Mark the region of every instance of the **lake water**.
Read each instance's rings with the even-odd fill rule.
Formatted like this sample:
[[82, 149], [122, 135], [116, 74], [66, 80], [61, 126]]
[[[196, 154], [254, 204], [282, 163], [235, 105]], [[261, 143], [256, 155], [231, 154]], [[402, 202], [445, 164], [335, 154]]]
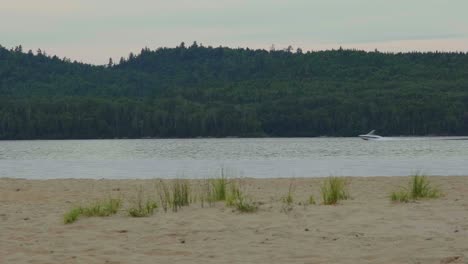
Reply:
[[40, 179], [67, 178], [112, 178], [116, 179], [131, 178], [204, 178], [218, 176], [222, 167], [230, 176], [263, 178], [270, 177], [320, 177], [333, 175], [340, 176], [402, 176], [420, 172], [430, 175], [468, 175], [468, 140], [445, 140], [449, 138], [395, 138], [378, 141], [364, 141], [358, 138], [263, 138], [259, 139], [152, 139], [130, 140], [74, 140], [52, 141], [43, 140], [33, 141], [0, 141], [0, 177]]

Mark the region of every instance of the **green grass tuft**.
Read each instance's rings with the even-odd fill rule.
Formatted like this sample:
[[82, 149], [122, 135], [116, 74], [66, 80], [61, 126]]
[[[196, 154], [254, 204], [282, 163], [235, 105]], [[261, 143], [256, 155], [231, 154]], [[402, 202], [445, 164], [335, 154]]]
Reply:
[[288, 193], [284, 196], [282, 198], [283, 205], [282, 206], [281, 211], [287, 213], [293, 210], [294, 204], [293, 206], [294, 200], [293, 195], [295, 187], [294, 185], [294, 181], [291, 181], [289, 186]]
[[176, 179], [167, 183], [161, 180], [157, 182], [156, 187], [159, 198], [160, 206], [166, 213], [170, 208], [173, 212], [177, 212], [181, 207], [190, 205], [190, 204], [195, 198], [191, 194], [191, 190], [189, 181], [187, 180]]
[[420, 174], [416, 174], [411, 177], [408, 189], [402, 189], [398, 191], [390, 193], [390, 199], [395, 202], [408, 202], [411, 200], [415, 200], [429, 198], [437, 198], [441, 196], [441, 193], [439, 189], [435, 187], [433, 187], [427, 177], [427, 176]]
[[143, 189], [141, 185], [140, 187], [135, 201], [133, 205], [127, 210], [129, 215], [133, 217], [146, 217], [150, 216], [154, 214], [154, 210], [158, 207], [156, 202], [148, 197], [145, 201]]
[[149, 200], [144, 203], [139, 203], [134, 207], [128, 209], [128, 212], [130, 216], [135, 217], [145, 217], [153, 215], [154, 211], [157, 207], [157, 203]]
[[212, 186], [210, 181], [205, 179], [206, 180], [201, 181], [201, 182], [198, 189], [198, 197], [202, 208], [204, 207], [206, 203], [210, 206], [212, 206], [214, 203], [212, 197], [213, 197], [212, 193]]
[[120, 207], [121, 207], [121, 203], [122, 203], [120, 199], [109, 199], [109, 200], [101, 202], [96, 203], [88, 207], [86, 207], [82, 208], [82, 214], [87, 217], [98, 216], [102, 217], [111, 215], [116, 214]]
[[315, 205], [316, 203], [315, 199], [313, 195], [310, 195], [309, 197], [308, 204], [311, 205]]
[[337, 204], [340, 200], [345, 200], [349, 198], [346, 188], [346, 181], [344, 178], [334, 177], [328, 177], [324, 182], [321, 187], [321, 191], [323, 202], [323, 204], [328, 205], [333, 205]]
[[190, 191], [190, 185], [188, 181], [189, 180], [182, 180], [178, 179], [173, 182], [172, 189], [172, 194], [171, 205], [173, 212], [177, 212], [181, 207], [189, 205], [191, 200]]
[[239, 185], [234, 182], [231, 182], [230, 185], [229, 191], [227, 194], [226, 200], [226, 204], [227, 206], [236, 208], [237, 211], [244, 213], [250, 213], [258, 211], [258, 207], [254, 201], [243, 193], [240, 188]]
[[226, 205], [230, 207], [234, 207], [238, 199], [238, 197], [242, 196], [241, 190], [236, 182], [231, 182], [229, 186], [229, 191], [227, 194], [226, 201]]
[[430, 198], [436, 198], [440, 197], [440, 191], [436, 188], [431, 186], [431, 185], [429, 181], [425, 175], [417, 174], [412, 176], [411, 186], [410, 190], [411, 190], [411, 199]]
[[82, 211], [81, 212], [81, 207], [75, 207], [77, 208], [73, 208], [68, 212], [64, 215], [64, 222], [65, 224], [69, 224], [74, 222], [78, 220], [79, 216], [80, 216]]
[[211, 180], [211, 193], [212, 191], [211, 197], [213, 201], [225, 201], [226, 199], [227, 191], [228, 179], [225, 177], [223, 171], [221, 177], [217, 178]]
[[109, 216], [117, 213], [120, 208], [122, 204], [121, 199], [116, 199], [110, 198], [107, 200], [95, 203], [87, 207], [77, 207], [72, 209], [64, 215], [64, 223], [67, 224], [75, 222], [81, 215], [88, 217], [98, 216], [101, 217]]
[[220, 201], [227, 201], [229, 194], [228, 195], [229, 190], [228, 189], [229, 185], [231, 185], [231, 181], [226, 177], [223, 169], [221, 172], [221, 176], [217, 178], [208, 179], [203, 181], [200, 186], [198, 197], [201, 203], [202, 208], [207, 202], [209, 206], [211, 206]]
[[234, 206], [239, 212], [246, 213], [252, 213], [257, 211], [258, 210], [258, 206], [252, 201], [244, 196], [239, 196], [235, 201]]
[[391, 195], [391, 200], [395, 202], [409, 202], [410, 197], [407, 191], [401, 190], [402, 191], [392, 192]]
[[171, 194], [169, 186], [164, 181], [160, 180], [156, 183], [156, 187], [157, 193], [159, 197], [159, 202], [161, 207], [166, 213], [168, 210], [171, 206]]
[[289, 186], [288, 192], [286, 196], [283, 197], [283, 204], [284, 202], [287, 206], [291, 206], [293, 204], [294, 200], [293, 196], [294, 190], [294, 185], [292, 181]]

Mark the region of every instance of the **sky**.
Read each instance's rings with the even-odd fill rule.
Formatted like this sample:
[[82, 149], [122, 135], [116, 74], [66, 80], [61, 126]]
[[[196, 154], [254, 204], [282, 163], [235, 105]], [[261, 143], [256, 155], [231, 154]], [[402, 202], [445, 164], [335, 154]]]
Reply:
[[45, 50], [48, 54], [94, 64], [105, 64], [111, 56], [116, 62], [122, 56], [126, 57], [131, 52], [137, 53], [143, 48], [174, 47], [183, 42], [190, 45], [194, 40], [206, 46], [246, 47], [268, 49], [273, 45], [278, 49], [285, 48], [290, 45], [295, 49], [299, 47], [305, 50], [324, 50], [338, 47], [396, 52], [415, 51], [468, 51], [468, 0], [281, 0], [173, 0], [169, 1], [151, 0], [0, 0], [0, 45], [9, 48], [22, 44], [24, 50]]

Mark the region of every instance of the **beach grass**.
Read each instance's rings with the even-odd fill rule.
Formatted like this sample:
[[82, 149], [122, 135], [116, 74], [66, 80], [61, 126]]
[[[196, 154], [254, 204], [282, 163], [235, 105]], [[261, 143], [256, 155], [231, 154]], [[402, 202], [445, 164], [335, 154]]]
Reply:
[[242, 196], [237, 197], [237, 198], [235, 201], [234, 206], [239, 212], [246, 213], [252, 213], [257, 211], [258, 210], [258, 206], [250, 199], [242, 195]]
[[158, 207], [157, 203], [153, 199], [147, 198], [145, 199], [143, 190], [141, 186], [140, 185], [136, 199], [133, 203], [133, 204], [127, 211], [129, 215], [129, 216], [136, 217], [146, 217], [150, 216], [154, 214], [154, 210]]
[[402, 190], [398, 191], [392, 192], [390, 197], [393, 202], [409, 202], [410, 198], [410, 196], [408, 192], [404, 190]]
[[184, 206], [186, 206], [190, 205], [191, 197], [191, 190], [189, 181], [187, 180], [175, 179], [177, 180], [173, 181], [172, 188], [172, 198], [170, 202], [173, 212], [177, 212], [178, 210]]
[[81, 207], [76, 207], [74, 208], [73, 208], [68, 212], [65, 214], [64, 215], [64, 222], [65, 224], [69, 224], [74, 222], [77, 221], [82, 212], [81, 209]]
[[140, 203], [139, 203], [134, 207], [132, 207], [128, 209], [128, 214], [133, 217], [145, 217], [153, 215], [154, 211], [157, 207], [157, 203], [154, 201], [148, 200], [148, 201]]
[[164, 182], [163, 180], [158, 180], [156, 183], [156, 191], [158, 195], [159, 199], [159, 203], [160, 207], [165, 211], [166, 213], [171, 206], [171, 194], [169, 185]]
[[412, 176], [410, 191], [411, 197], [411, 198], [415, 199], [428, 198], [436, 198], [440, 197], [441, 194], [438, 188], [432, 186], [427, 177], [427, 176], [420, 174], [416, 174]]
[[328, 177], [323, 183], [321, 187], [321, 191], [323, 203], [325, 205], [333, 205], [337, 204], [340, 200], [345, 200], [349, 198], [348, 192], [346, 186], [347, 184], [345, 179], [344, 178], [334, 177]]
[[109, 199], [104, 201], [98, 202], [88, 207], [83, 207], [81, 208], [83, 216], [90, 217], [97, 216], [102, 217], [109, 216], [117, 213], [122, 204], [122, 203], [121, 199], [117, 199], [111, 198]]
[[417, 174], [412, 175], [410, 180], [408, 188], [401, 188], [400, 190], [392, 192], [390, 196], [391, 201], [396, 202], [409, 202], [410, 200], [427, 199], [439, 198], [442, 194], [438, 187], [433, 187], [426, 175], [421, 174], [417, 173]]
[[210, 181], [205, 179], [203, 180], [202, 180], [198, 186], [198, 199], [200, 202], [202, 208], [206, 207], [205, 206], [205, 204], [209, 204], [207, 205], [212, 206], [214, 203], [212, 197], [213, 197], [212, 193], [213, 193], [212, 189], [212, 185]]
[[226, 206], [234, 207], [238, 198], [238, 197], [242, 196], [242, 192], [241, 191], [238, 183], [233, 181], [232, 181], [229, 186], [228, 191], [226, 198]]
[[315, 205], [316, 203], [315, 199], [313, 195], [310, 195], [308, 200], [308, 204], [311, 205]]
[[293, 209], [294, 205], [294, 193], [295, 189], [294, 180], [292, 180], [289, 185], [288, 191], [286, 195], [281, 198], [281, 200], [283, 204], [281, 210], [283, 212], [287, 213], [291, 211]]
[[229, 193], [228, 187], [232, 182], [225, 175], [224, 170], [221, 170], [221, 175], [217, 178], [212, 178], [203, 180], [200, 185], [199, 188], [198, 196], [197, 196], [201, 203], [201, 207], [203, 207], [207, 204], [212, 207], [216, 202], [222, 201], [226, 201], [228, 198], [228, 191]]
[[211, 196], [213, 201], [225, 201], [226, 199], [227, 190], [228, 180], [224, 175], [223, 171], [222, 170], [222, 174], [219, 178], [215, 178], [210, 180], [211, 188], [210, 187], [211, 192], [212, 192], [210, 196]]
[[253, 199], [244, 194], [241, 190], [240, 184], [236, 183], [237, 182], [232, 181], [229, 186], [229, 192], [227, 193], [226, 202], [226, 206], [235, 208], [238, 211], [242, 213], [252, 213], [257, 211], [258, 207]]
[[177, 179], [167, 182], [160, 180], [156, 184], [156, 191], [158, 194], [160, 207], [166, 212], [170, 209], [174, 212], [176, 212], [182, 208], [182, 207], [190, 205], [191, 202], [197, 198], [192, 195], [191, 185], [189, 181], [185, 179]]
[[93, 217], [93, 216], [104, 217], [112, 215], [117, 213], [120, 208], [122, 204], [122, 200], [115, 198], [110, 198], [103, 201], [97, 202], [89, 206], [85, 207], [80, 206], [73, 208], [68, 212], [64, 214], [64, 223], [69, 224], [75, 222], [80, 216]]
[[287, 206], [291, 206], [294, 202], [293, 194], [294, 194], [295, 189], [294, 182], [291, 182], [289, 186], [288, 193], [282, 198], [283, 204], [284, 202]]

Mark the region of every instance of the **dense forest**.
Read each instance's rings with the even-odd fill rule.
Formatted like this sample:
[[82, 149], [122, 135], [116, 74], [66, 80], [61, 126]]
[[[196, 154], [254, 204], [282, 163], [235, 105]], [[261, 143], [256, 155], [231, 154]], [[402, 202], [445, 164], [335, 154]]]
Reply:
[[43, 51], [26, 52], [19, 46], [10, 50], [0, 46], [0, 139], [128, 138], [159, 137], [216, 137], [239, 136], [245, 137], [262, 136], [289, 137], [306, 136], [353, 136], [374, 129], [385, 135], [468, 135], [468, 53], [388, 53], [338, 49], [330, 51], [303, 52], [299, 49], [271, 50], [234, 49], [223, 47], [205, 47], [195, 42], [188, 47], [183, 43], [176, 48], [142, 49], [140, 54], [131, 54], [114, 64], [110, 59], [108, 65], [96, 66], [47, 55]]

